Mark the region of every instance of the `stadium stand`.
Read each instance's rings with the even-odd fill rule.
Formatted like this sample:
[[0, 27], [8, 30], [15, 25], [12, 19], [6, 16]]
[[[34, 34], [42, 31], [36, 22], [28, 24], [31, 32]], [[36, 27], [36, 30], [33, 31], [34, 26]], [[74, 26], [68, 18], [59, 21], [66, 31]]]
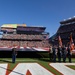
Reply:
[[10, 48], [10, 49], [14, 47], [15, 45], [18, 49], [18, 51], [21, 47], [22, 48], [25, 50], [26, 47], [31, 47], [29, 48], [35, 47], [39, 47], [44, 49], [45, 47], [45, 49], [48, 48], [49, 50], [49, 33], [47, 32], [45, 32], [46, 27], [27, 27], [26, 25], [22, 25], [18, 24], [20, 25], [14, 24], [5, 24], [1, 26], [1, 30], [3, 33], [2, 38], [0, 38], [0, 49], [1, 47], [0, 51], [4, 46], [4, 50], [6, 46], [6, 48]]
[[75, 44], [75, 17], [68, 19], [60, 22], [60, 26], [57, 31], [55, 35], [50, 38], [50, 42], [54, 43], [52, 42], [54, 42], [55, 45], [58, 45], [58, 37], [60, 34], [60, 36], [62, 40], [62, 42], [65, 46], [66, 44], [67, 46], [70, 41], [70, 35], [72, 32], [72, 37]]

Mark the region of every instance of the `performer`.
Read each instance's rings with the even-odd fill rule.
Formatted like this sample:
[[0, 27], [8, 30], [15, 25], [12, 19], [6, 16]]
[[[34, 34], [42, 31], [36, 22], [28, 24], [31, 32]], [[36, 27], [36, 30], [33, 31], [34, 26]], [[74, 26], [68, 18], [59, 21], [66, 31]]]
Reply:
[[15, 63], [17, 53], [16, 48], [13, 48], [12, 51], [12, 63]]

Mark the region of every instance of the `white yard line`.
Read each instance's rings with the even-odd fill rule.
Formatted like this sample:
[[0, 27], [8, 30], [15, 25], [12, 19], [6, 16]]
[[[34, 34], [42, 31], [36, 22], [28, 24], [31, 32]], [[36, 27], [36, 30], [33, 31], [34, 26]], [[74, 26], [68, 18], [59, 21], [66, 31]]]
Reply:
[[[16, 66], [15, 67], [13, 71], [10, 71], [12, 72], [8, 75], [26, 75], [27, 71], [28, 69], [32, 75], [55, 75], [53, 74], [45, 68], [39, 64], [37, 63], [20, 63]], [[75, 70], [72, 69], [66, 66], [67, 65], [74, 65], [75, 67], [75, 63], [50, 63], [49, 65], [51, 66], [64, 75], [75, 75]], [[8, 63], [4, 63], [6, 64], [0, 64], [0, 75], [6, 75], [6, 74]]]
[[26, 75], [27, 70], [29, 70], [32, 75], [54, 75], [46, 69], [42, 67], [42, 66], [37, 63], [19, 63], [18, 66], [8, 75], [21, 75], [19, 74], [24, 75]]
[[72, 69], [64, 65], [75, 65], [75, 63], [50, 63], [49, 65], [51, 66], [60, 72], [64, 75], [75, 75], [75, 70]]
[[6, 75], [7, 68], [8, 64], [0, 64], [0, 75]]

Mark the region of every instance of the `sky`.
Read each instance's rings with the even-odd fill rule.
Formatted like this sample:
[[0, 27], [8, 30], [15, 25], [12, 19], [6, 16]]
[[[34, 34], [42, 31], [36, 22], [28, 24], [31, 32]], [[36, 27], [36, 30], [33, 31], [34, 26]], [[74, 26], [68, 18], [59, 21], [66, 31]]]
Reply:
[[46, 32], [49, 32], [50, 33], [50, 37], [56, 33], [60, 25], [60, 21], [63, 21], [65, 19], [69, 19], [67, 18], [74, 17], [75, 15], [75, 0], [0, 0], [0, 26], [3, 24], [22, 24], [24, 23], [28, 26], [42, 26], [46, 27]]

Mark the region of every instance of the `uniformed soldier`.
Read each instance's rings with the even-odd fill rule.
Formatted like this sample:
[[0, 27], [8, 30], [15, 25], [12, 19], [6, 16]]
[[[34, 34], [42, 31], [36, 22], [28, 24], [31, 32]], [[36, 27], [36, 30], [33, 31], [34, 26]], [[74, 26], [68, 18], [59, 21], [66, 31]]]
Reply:
[[67, 52], [65, 45], [62, 47], [62, 52], [63, 62], [66, 62], [66, 58]]
[[72, 53], [70, 47], [71, 46], [68, 46], [67, 51], [68, 51], [67, 55], [70, 63], [73, 61], [71, 61]]
[[60, 45], [58, 48], [57, 54], [58, 56], [58, 62], [61, 62], [62, 53], [62, 49]]
[[49, 49], [49, 56], [51, 62], [53, 59], [53, 53], [52, 46], [50, 46]]
[[53, 62], [56, 62], [56, 57], [57, 53], [56, 55], [57, 51], [57, 50], [55, 46], [54, 45], [52, 49], [53, 51]]

